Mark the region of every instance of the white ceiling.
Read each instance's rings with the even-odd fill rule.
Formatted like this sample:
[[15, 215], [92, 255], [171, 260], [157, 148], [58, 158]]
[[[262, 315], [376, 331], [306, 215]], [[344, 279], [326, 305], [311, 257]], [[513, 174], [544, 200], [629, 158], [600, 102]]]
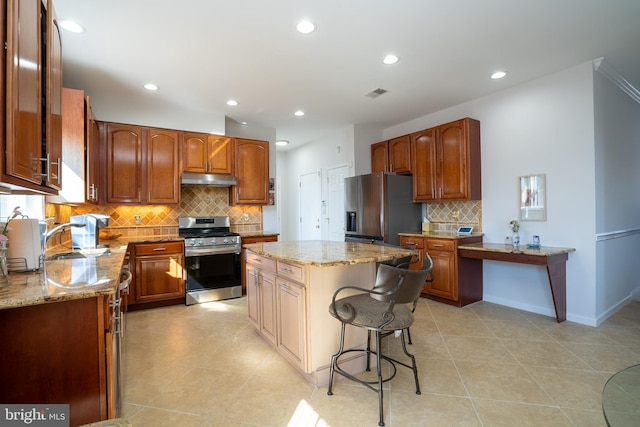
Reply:
[[[224, 0], [53, 0], [59, 19], [73, 18], [88, 29], [83, 35], [63, 33], [64, 84], [69, 87], [85, 89], [93, 99], [106, 99], [143, 107], [152, 103], [169, 103], [175, 110], [221, 113], [239, 122], [275, 128], [277, 138], [289, 140], [294, 148], [342, 126], [356, 124], [394, 125], [597, 58], [602, 57], [633, 84], [640, 89], [640, 0]], [[304, 17], [318, 25], [314, 34], [297, 34], [295, 24]], [[396, 65], [386, 66], [380, 61], [387, 52], [401, 57]], [[375, 99], [363, 96], [375, 88], [384, 88], [389, 92]], [[508, 72], [507, 77], [496, 82], [488, 77], [498, 69]], [[142, 89], [143, 83], [155, 82], [161, 89], [153, 93]], [[231, 97], [240, 103], [234, 108], [225, 104]], [[305, 117], [293, 117], [297, 108], [306, 111]]]

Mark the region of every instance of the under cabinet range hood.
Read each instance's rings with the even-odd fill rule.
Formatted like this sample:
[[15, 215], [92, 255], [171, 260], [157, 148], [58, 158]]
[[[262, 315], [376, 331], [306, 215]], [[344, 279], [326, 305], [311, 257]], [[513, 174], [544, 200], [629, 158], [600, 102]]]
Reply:
[[231, 175], [197, 173], [183, 172], [181, 179], [181, 185], [200, 185], [214, 187], [229, 187], [237, 184], [235, 177]]

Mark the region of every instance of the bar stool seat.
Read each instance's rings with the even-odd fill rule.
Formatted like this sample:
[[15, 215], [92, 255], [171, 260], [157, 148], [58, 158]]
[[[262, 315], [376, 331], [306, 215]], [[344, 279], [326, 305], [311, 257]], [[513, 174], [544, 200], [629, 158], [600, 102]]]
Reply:
[[[334, 293], [328, 312], [342, 323], [341, 328], [340, 349], [331, 357], [330, 374], [327, 395], [333, 395], [333, 381], [335, 372], [353, 381], [360, 383], [378, 394], [379, 406], [379, 426], [384, 426], [383, 401], [383, 383], [395, 378], [397, 364], [413, 370], [417, 394], [421, 394], [415, 357], [407, 351], [404, 332], [414, 323], [413, 310], [408, 304], [415, 306], [432, 265], [420, 270], [412, 270], [379, 263], [374, 287], [370, 289], [353, 286], [343, 286]], [[375, 354], [377, 365], [377, 381], [365, 381], [354, 376], [339, 367], [339, 358], [349, 352], [365, 352], [367, 359], [366, 370], [370, 370], [370, 355]], [[410, 364], [382, 354], [382, 338], [395, 332], [400, 336], [404, 353], [410, 360]], [[344, 349], [346, 325], [368, 329], [367, 347], [363, 349]], [[383, 378], [381, 366], [383, 360], [389, 362], [392, 369], [389, 377]], [[375, 348], [371, 349], [371, 332], [375, 333]], [[343, 298], [337, 297], [345, 291], [353, 293]]]

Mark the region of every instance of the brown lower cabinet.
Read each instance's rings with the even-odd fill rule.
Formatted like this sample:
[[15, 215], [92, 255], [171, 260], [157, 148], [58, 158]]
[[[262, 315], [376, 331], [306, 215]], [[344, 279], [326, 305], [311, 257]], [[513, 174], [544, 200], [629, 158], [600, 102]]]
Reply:
[[[457, 238], [453, 239], [415, 236], [400, 236], [400, 246], [415, 246], [419, 252], [420, 260], [426, 259], [427, 254], [431, 257], [433, 264], [433, 281], [426, 282], [422, 294], [425, 297], [441, 302], [458, 306], [464, 306], [474, 302], [482, 300], [482, 266], [478, 267], [471, 265], [463, 258], [459, 258], [457, 249], [459, 245], [481, 242], [483, 236], [474, 236]], [[419, 263], [416, 267], [423, 264]]]
[[91, 423], [115, 416], [115, 402], [108, 400], [109, 388], [116, 386], [107, 379], [117, 357], [111, 344], [111, 336], [113, 332], [113, 313], [109, 306], [109, 295], [9, 309], [0, 310], [0, 340], [2, 347], [0, 354], [0, 401], [4, 404], [70, 404], [70, 426], [76, 426]]
[[166, 241], [131, 244], [129, 250], [133, 267], [132, 291], [129, 296], [128, 308], [132, 310], [184, 303], [185, 295], [184, 250], [184, 241]]
[[[247, 244], [267, 242], [278, 242], [278, 235], [269, 235], [267, 236], [260, 236], [242, 237], [242, 243], [243, 245]], [[243, 246], [241, 254], [241, 271], [242, 293], [244, 295], [246, 295], [246, 251]]]

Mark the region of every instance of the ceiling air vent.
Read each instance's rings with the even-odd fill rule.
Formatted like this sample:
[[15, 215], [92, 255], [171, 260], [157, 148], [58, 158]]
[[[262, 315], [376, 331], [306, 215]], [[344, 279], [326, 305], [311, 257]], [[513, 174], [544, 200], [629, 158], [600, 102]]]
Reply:
[[380, 88], [377, 88], [364, 95], [370, 98], [374, 99], [387, 92], [387, 90]]

